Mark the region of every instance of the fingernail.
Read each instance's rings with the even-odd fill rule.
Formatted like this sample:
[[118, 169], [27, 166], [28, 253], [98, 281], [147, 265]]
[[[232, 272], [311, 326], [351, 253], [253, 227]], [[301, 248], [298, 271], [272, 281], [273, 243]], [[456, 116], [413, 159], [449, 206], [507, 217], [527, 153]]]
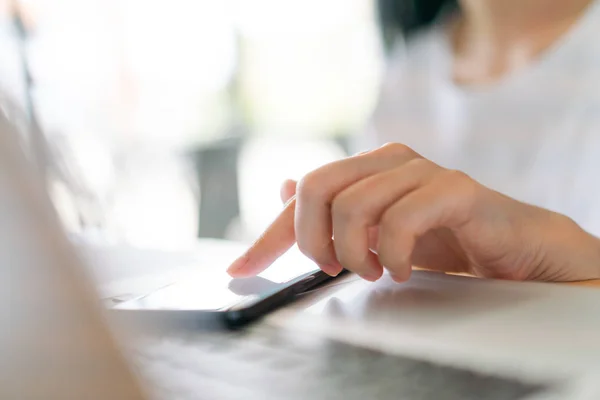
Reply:
[[340, 274], [343, 269], [344, 268], [340, 265], [320, 265], [320, 269], [327, 274], [333, 277], [334, 277]]
[[245, 267], [248, 262], [249, 258], [247, 255], [243, 255], [234, 261], [227, 269], [227, 273], [231, 275], [234, 275], [240, 271]]
[[364, 274], [359, 274], [359, 276], [363, 279], [368, 281], [373, 282], [377, 281], [380, 277], [380, 276], [366, 273]]

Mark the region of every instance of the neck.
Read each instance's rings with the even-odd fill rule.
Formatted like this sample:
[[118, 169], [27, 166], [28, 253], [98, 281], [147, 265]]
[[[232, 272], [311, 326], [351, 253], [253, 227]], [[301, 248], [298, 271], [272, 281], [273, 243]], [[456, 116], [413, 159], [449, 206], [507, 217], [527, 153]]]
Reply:
[[454, 72], [454, 80], [465, 85], [491, 83], [505, 75], [530, 63], [554, 43], [573, 26], [592, 0], [460, 0], [461, 14], [452, 32], [455, 59]]
[[590, 4], [592, 0], [459, 0], [462, 11], [464, 25], [466, 29], [476, 35], [482, 40], [504, 43], [518, 42], [564, 25], [569, 25], [578, 18], [586, 7]]

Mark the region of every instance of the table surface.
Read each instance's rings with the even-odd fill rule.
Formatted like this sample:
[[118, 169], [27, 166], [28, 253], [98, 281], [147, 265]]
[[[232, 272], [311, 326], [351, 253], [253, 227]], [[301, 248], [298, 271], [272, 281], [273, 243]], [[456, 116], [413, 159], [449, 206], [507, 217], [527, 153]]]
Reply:
[[[133, 248], [128, 246], [100, 246], [93, 244], [84, 245], [80, 242], [79, 246], [88, 262], [92, 275], [96, 277], [103, 298], [110, 298], [125, 295], [129, 297], [133, 294], [146, 293], [165, 285], [166, 281], [170, 282], [180, 279], [188, 273], [190, 267], [195, 269], [199, 265], [221, 266], [225, 268], [236, 256], [244, 251], [246, 246], [242, 244], [225, 241], [203, 239], [184, 251], [163, 251]], [[568, 285], [600, 288], [600, 280], [566, 283]], [[292, 253], [290, 258], [284, 262], [288, 263], [294, 261]]]
[[[600, 290], [600, 280], [590, 280], [586, 281], [570, 282], [562, 283], [558, 284], [574, 286], [599, 288]], [[466, 274], [462, 274], [458, 273], [460, 274], [455, 274], [458, 275], [469, 276], [473, 277], [472, 275]], [[413, 268], [417, 270], [421, 270], [423, 268], [414, 267]]]

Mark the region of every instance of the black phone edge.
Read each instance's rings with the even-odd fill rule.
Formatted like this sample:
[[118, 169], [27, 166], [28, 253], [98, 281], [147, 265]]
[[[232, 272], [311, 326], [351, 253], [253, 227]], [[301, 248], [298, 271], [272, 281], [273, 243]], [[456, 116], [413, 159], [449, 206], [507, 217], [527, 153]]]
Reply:
[[350, 271], [344, 270], [335, 277], [326, 274], [320, 269], [295, 279], [288, 287], [276, 291], [252, 304], [233, 309], [197, 312], [193, 310], [146, 310], [113, 308], [108, 310], [110, 319], [122, 324], [133, 324], [134, 326], [152, 329], [157, 327], [161, 329], [168, 327], [198, 329], [222, 329], [237, 330], [259, 319], [269, 313], [294, 301], [298, 295], [316, 289], [320, 286], [346, 275]]
[[[276, 292], [272, 295], [265, 298], [247, 307], [227, 310], [222, 313], [223, 319], [223, 323], [230, 329], [238, 329], [262, 317], [267, 314], [292, 302], [299, 295], [318, 288], [319, 286], [346, 275], [350, 271], [344, 270], [336, 276], [331, 276], [320, 270], [315, 272], [284, 289]], [[313, 277], [310, 279], [306, 278]]]

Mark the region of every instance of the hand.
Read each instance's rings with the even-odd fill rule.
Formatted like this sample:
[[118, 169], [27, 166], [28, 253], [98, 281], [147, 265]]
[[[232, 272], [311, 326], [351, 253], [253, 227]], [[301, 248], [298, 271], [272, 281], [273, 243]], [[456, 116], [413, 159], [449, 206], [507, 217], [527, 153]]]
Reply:
[[239, 277], [255, 275], [265, 269], [296, 242], [303, 253], [317, 263], [322, 270], [331, 275], [339, 274], [343, 267], [370, 281], [379, 280], [385, 267], [397, 282], [409, 279], [413, 265], [438, 271], [467, 273], [482, 277], [521, 280], [573, 281], [600, 278], [600, 241], [587, 233], [567, 217], [517, 201], [485, 187], [461, 172], [445, 169], [422, 157], [409, 148], [399, 144], [389, 144], [376, 150], [351, 157], [326, 165], [306, 175], [296, 187], [295, 182], [287, 182], [282, 189], [282, 199], [288, 202], [281, 214], [245, 254], [232, 264], [228, 271], [233, 276]]

